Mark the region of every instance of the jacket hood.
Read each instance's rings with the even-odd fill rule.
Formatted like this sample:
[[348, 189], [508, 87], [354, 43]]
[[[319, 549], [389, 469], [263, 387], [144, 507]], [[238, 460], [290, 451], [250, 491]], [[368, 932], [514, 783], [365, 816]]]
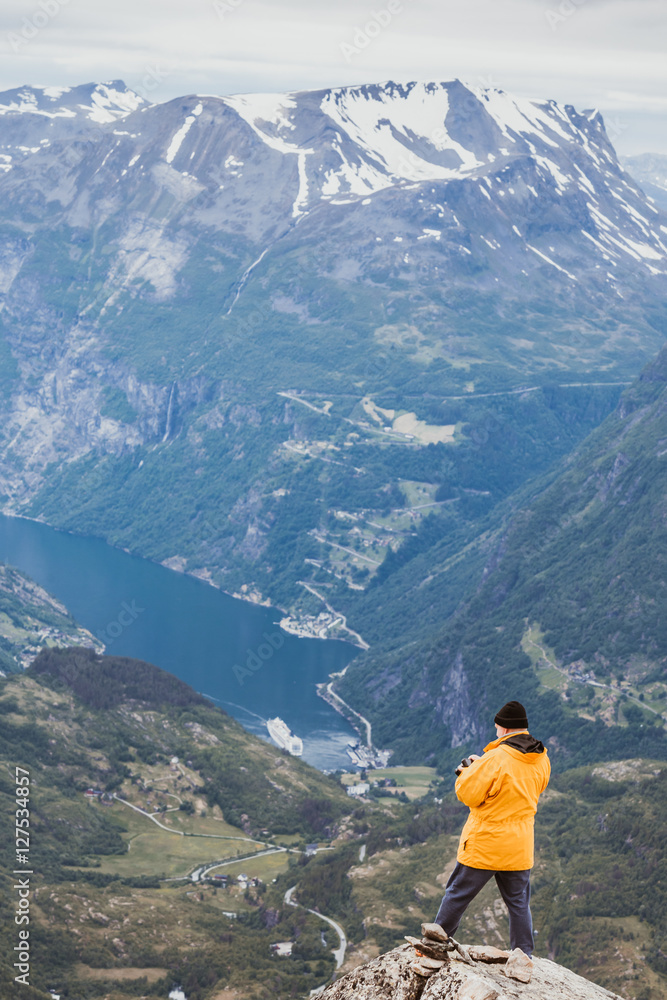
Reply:
[[509, 746], [520, 751], [523, 754], [541, 754], [545, 752], [544, 744], [527, 733], [520, 733], [508, 737], [503, 740], [501, 745]]
[[504, 746], [516, 750], [525, 755], [540, 755], [546, 752], [544, 744], [530, 735], [531, 734], [527, 731], [512, 734], [498, 738], [484, 748], [484, 752], [497, 747]]

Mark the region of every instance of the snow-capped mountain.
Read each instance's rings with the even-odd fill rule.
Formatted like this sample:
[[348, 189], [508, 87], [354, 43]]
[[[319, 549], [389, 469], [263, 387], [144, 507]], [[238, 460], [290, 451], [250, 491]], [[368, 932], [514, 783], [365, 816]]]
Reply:
[[[486, 199], [508, 198], [505, 211], [509, 222], [513, 209], [524, 218], [526, 197], [536, 203], [548, 193], [569, 209], [583, 210], [581, 233], [591, 241], [600, 258], [611, 265], [624, 256], [643, 262], [650, 273], [665, 272], [667, 235], [655, 209], [647, 205], [633, 181], [622, 174], [598, 112], [577, 113], [571, 106], [562, 107], [553, 101], [536, 102], [513, 98], [499, 90], [468, 89], [458, 83], [367, 86], [306, 94], [241, 96], [225, 100], [267, 145], [284, 156], [297, 158], [298, 186], [291, 210], [296, 219], [324, 200], [342, 205], [390, 188], [427, 182], [470, 181]], [[180, 153], [180, 144], [195, 119], [190, 115], [166, 156], [169, 161], [186, 167], [197, 142], [195, 135]], [[566, 274], [568, 269], [534, 246], [512, 225], [513, 232], [526, 249]], [[529, 184], [525, 174], [528, 159], [535, 184]], [[512, 186], [513, 175], [522, 181], [519, 195]]]
[[[176, 385], [180, 409], [200, 406], [203, 380], [281, 388], [333, 385], [356, 391], [375, 379], [417, 394], [513, 385], [537, 378], [578, 381], [585, 372], [609, 380], [631, 377], [664, 343], [667, 221], [620, 165], [599, 114], [548, 101], [519, 100], [498, 90], [466, 87], [462, 82], [386, 84], [277, 95], [191, 96], [151, 105], [117, 81], [62, 90], [25, 87], [0, 95], [0, 349], [6, 358], [5, 394], [12, 447], [23, 455], [20, 492], [43, 465], [96, 449], [119, 451], [168, 434]], [[105, 381], [130, 402], [135, 422], [116, 405], [100, 420], [100, 392]]]
[[90, 84], [72, 88], [44, 87], [24, 87], [0, 93], [0, 172], [8, 172], [13, 166], [55, 142], [87, 140], [94, 126], [108, 125], [136, 110], [146, 102], [121, 82], [116, 81], [105, 84]]
[[74, 88], [52, 87], [24, 87], [4, 92], [0, 96], [0, 115], [21, 114], [37, 115], [47, 118], [77, 118], [100, 124], [108, 124], [136, 110], [146, 101], [126, 86], [121, 80], [104, 84], [86, 84]]
[[[667, 330], [667, 219], [619, 163], [599, 114], [548, 101], [529, 101], [455, 81], [353, 87], [281, 95], [191, 96], [151, 105], [118, 82], [59, 91], [26, 87], [0, 95], [0, 507], [98, 537], [256, 600], [267, 599], [291, 612], [365, 631], [367, 622], [387, 650], [396, 639], [389, 623], [425, 610], [408, 625], [429, 641], [461, 599], [455, 580], [467, 588], [477, 570], [473, 526], [516, 488], [547, 467], [611, 410], [617, 392], [663, 347]], [[453, 714], [467, 680], [454, 652], [446, 673]], [[406, 713], [440, 696], [420, 680], [404, 698]], [[498, 607], [516, 572], [506, 560], [488, 600]], [[373, 698], [390, 696], [394, 675], [377, 660]], [[549, 508], [546, 531], [561, 529], [557, 508]], [[580, 546], [583, 562], [606, 539]]]
[[[4, 173], [30, 154], [36, 161], [15, 179], [23, 187], [55, 151], [49, 148], [76, 135], [90, 140], [81, 157], [66, 158], [68, 196], [57, 198], [68, 217], [78, 224], [82, 205], [98, 187], [119, 189], [92, 209], [91, 221], [99, 222], [134, 197], [137, 187], [167, 190], [185, 210], [198, 194], [209, 196], [195, 204], [202, 223], [210, 213], [241, 226], [251, 240], [269, 238], [323, 205], [351, 205], [383, 192], [415, 190], [417, 185], [435, 182], [443, 188], [466, 181], [468, 202], [485, 200], [496, 224], [469, 225], [435, 209], [440, 225], [424, 226], [420, 234], [427, 240], [454, 238], [460, 247], [475, 253], [467, 238], [483, 240], [489, 252], [506, 251], [557, 270], [574, 282], [578, 247], [584, 247], [614, 283], [617, 263], [635, 261], [650, 273], [665, 272], [666, 234], [656, 210], [622, 171], [598, 113], [577, 111], [552, 101], [519, 100], [497, 90], [468, 89], [462, 83], [388, 84], [303, 93], [244, 95], [226, 98], [189, 97], [152, 107], [118, 81], [69, 89], [26, 87], [0, 95], [0, 148]], [[545, 229], [567, 229], [568, 247], [542, 245], [538, 216], [546, 212]]]

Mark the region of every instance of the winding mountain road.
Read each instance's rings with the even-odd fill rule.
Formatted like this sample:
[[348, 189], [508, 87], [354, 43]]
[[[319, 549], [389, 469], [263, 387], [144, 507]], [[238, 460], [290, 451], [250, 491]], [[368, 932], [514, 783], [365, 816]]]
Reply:
[[[340, 969], [344, 961], [347, 944], [346, 936], [343, 927], [331, 918], [324, 915], [315, 910], [306, 907], [302, 907], [308, 912], [329, 924], [337, 933], [339, 940], [339, 947], [333, 950], [334, 957], [336, 961], [336, 968]], [[284, 897], [285, 904], [295, 907], [300, 907], [303, 905], [294, 901], [292, 897], [297, 888], [296, 885], [287, 890]]]

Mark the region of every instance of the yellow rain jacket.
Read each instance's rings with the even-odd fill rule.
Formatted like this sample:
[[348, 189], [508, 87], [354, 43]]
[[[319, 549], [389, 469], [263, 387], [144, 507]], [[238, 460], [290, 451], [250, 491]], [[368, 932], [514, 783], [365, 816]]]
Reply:
[[483, 756], [462, 770], [455, 787], [458, 799], [470, 808], [470, 814], [462, 831], [457, 858], [459, 862], [473, 868], [500, 871], [518, 871], [532, 868], [534, 861], [534, 818], [539, 797], [548, 785], [551, 767], [546, 748], [525, 730], [520, 733], [510, 733], [485, 746]]

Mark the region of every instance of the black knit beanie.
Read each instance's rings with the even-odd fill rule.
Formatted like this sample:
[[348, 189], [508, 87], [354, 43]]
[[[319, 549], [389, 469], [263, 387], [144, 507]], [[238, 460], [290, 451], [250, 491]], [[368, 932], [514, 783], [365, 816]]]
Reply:
[[517, 701], [510, 701], [502, 707], [495, 717], [494, 722], [504, 728], [511, 729], [517, 729], [528, 728], [528, 724], [526, 711], [523, 705]]

